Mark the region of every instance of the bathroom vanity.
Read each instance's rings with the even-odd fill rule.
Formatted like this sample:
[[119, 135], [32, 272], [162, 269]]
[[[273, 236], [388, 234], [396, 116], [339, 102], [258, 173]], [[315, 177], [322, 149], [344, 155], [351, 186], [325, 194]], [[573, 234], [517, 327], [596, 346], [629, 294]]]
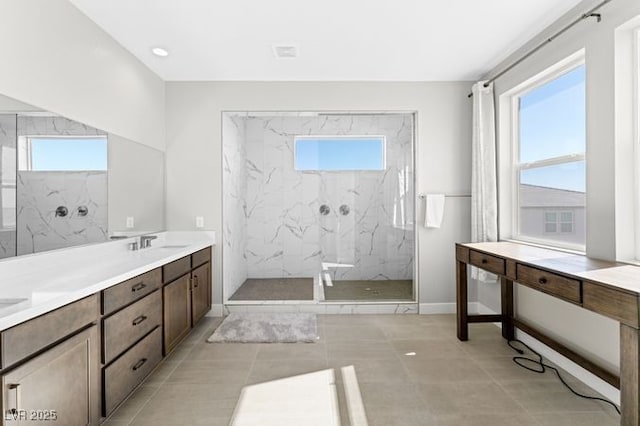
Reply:
[[[81, 261], [64, 261], [65, 256], [56, 252], [0, 263], [0, 275], [9, 277], [0, 284], [6, 306], [0, 309], [0, 376], [2, 383], [2, 424], [24, 424], [97, 425], [119, 405], [190, 331], [211, 308], [211, 270], [212, 240], [200, 238], [190, 241], [182, 235], [181, 244], [168, 244], [169, 240], [159, 239], [157, 246], [133, 252], [126, 249], [127, 240], [83, 248], [94, 253], [80, 253], [81, 248], [66, 250], [68, 259], [81, 254]], [[15, 297], [15, 285], [25, 287], [31, 278], [31, 288], [21, 294], [25, 297]], [[40, 269], [25, 273], [24, 266], [39, 264]], [[70, 268], [58, 275], [51, 272], [65, 269], [60, 262]], [[91, 256], [96, 262], [85, 263]], [[23, 265], [12, 265], [21, 260]]]

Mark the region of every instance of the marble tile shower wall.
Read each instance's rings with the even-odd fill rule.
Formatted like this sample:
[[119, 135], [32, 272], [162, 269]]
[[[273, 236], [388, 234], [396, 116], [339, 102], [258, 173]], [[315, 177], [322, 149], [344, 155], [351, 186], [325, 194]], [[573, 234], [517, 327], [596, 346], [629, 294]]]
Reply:
[[[107, 171], [17, 171], [17, 198], [18, 202], [17, 223], [17, 254], [20, 255], [87, 243], [106, 241], [108, 237], [107, 220]], [[62, 117], [18, 116], [17, 125], [18, 136], [96, 136], [107, 135], [102, 131]], [[57, 206], [65, 206], [68, 210], [67, 216], [62, 217], [55, 214]], [[84, 216], [77, 214], [80, 206], [88, 207], [88, 213]]]
[[[413, 134], [413, 116], [409, 114], [372, 115], [329, 115], [313, 117], [280, 116], [270, 117], [247, 117], [245, 123], [247, 186], [245, 203], [246, 233], [246, 257], [248, 278], [297, 277], [314, 277], [320, 270], [321, 262], [339, 263], [352, 266], [331, 269], [334, 279], [363, 280], [412, 279], [414, 258], [413, 207], [414, 198], [412, 146]], [[301, 172], [294, 169], [294, 135], [386, 135], [386, 169], [381, 171]], [[327, 204], [331, 210], [325, 217], [318, 214], [321, 204]], [[339, 213], [340, 205], [347, 205], [351, 212], [346, 216]]]
[[247, 191], [246, 154], [244, 139], [245, 135], [245, 129], [244, 120], [240, 117], [223, 114], [223, 176], [224, 188], [223, 213], [224, 217], [223, 234], [223, 279], [225, 296], [231, 296], [240, 287], [247, 277], [247, 265], [245, 257], [245, 252], [247, 235], [245, 209], [246, 204], [245, 195]]
[[[82, 244], [106, 241], [108, 237], [107, 222], [107, 171], [69, 171], [57, 172], [19, 171], [18, 176], [18, 198], [20, 202], [17, 225], [17, 254], [22, 255]], [[68, 214], [63, 217], [55, 215], [57, 206], [67, 206]], [[78, 208], [84, 205], [88, 210], [86, 216], [79, 215]]]
[[15, 228], [16, 214], [16, 137], [17, 133], [16, 114], [0, 114], [0, 258], [13, 257], [16, 253], [16, 232]]

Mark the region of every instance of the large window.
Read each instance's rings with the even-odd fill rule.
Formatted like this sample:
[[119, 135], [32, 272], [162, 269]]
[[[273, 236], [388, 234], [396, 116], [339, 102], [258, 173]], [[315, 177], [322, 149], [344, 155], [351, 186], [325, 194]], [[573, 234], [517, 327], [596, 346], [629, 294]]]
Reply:
[[514, 238], [567, 248], [584, 249], [586, 232], [585, 207], [586, 180], [585, 173], [585, 64], [574, 64], [552, 74], [545, 75], [514, 96], [515, 137], [514, 176]]
[[295, 169], [303, 171], [344, 171], [367, 170], [385, 170], [385, 136], [296, 136], [294, 141], [295, 149]]

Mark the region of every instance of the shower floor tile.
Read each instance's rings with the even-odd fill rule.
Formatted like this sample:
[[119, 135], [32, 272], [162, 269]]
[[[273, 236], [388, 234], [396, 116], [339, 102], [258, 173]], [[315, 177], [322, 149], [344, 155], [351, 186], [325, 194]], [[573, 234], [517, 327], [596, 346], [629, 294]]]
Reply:
[[413, 280], [339, 280], [332, 282], [332, 286], [324, 286], [324, 292], [325, 300], [330, 301], [342, 301], [365, 300], [383, 301], [394, 300], [410, 301], [413, 300]]
[[241, 301], [281, 300], [313, 300], [313, 278], [266, 278], [262, 279], [247, 279], [228, 300]]

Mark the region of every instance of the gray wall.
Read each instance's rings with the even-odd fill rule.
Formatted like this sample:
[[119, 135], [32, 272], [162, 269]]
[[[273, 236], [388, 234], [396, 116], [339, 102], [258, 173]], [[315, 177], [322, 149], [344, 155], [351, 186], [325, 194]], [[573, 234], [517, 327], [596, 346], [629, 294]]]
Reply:
[[[288, 82], [267, 83], [253, 82], [169, 82], [166, 87], [167, 181], [167, 228], [175, 230], [195, 230], [195, 216], [204, 216], [206, 229], [217, 231], [218, 236], [222, 235], [222, 196], [221, 119], [223, 111], [417, 111], [416, 192], [468, 194], [470, 190], [471, 101], [466, 97], [471, 85], [467, 82], [406, 83], [360, 82], [336, 83]], [[448, 198], [445, 210], [445, 219], [441, 229], [418, 228], [419, 302], [437, 308], [442, 304], [450, 309], [455, 299], [454, 242], [470, 240], [470, 198]], [[214, 303], [220, 304], [222, 299], [220, 250], [216, 250]], [[423, 205], [418, 205], [416, 221], [424, 220]]]
[[164, 82], [77, 9], [68, 0], [20, 0], [3, 2], [3, 10], [0, 14], [0, 48], [3, 63], [12, 65], [0, 67], [0, 94], [5, 95], [92, 126], [160, 149], [164, 148]]

